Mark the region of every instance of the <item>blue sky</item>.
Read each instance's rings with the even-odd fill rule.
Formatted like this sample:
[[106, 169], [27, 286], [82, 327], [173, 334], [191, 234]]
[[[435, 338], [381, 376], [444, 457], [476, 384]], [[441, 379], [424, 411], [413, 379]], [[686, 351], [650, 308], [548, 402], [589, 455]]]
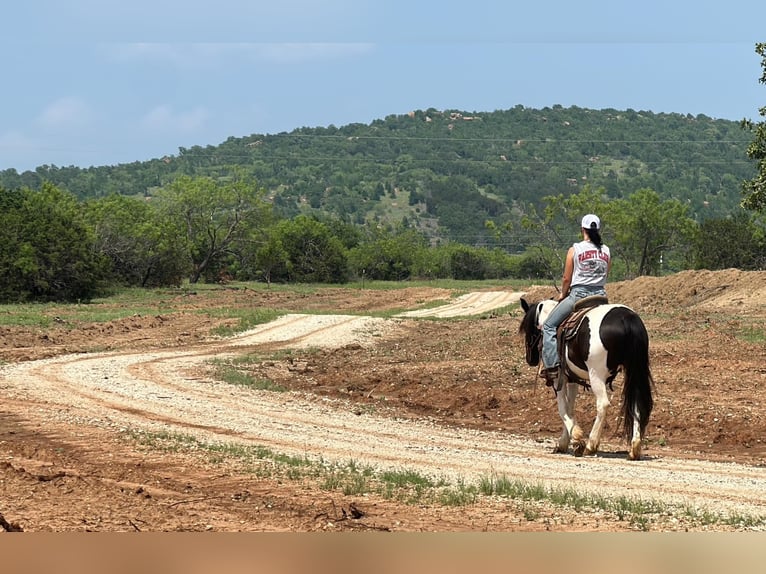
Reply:
[[296, 128], [362, 123], [423, 108], [493, 111], [521, 105], [535, 109], [555, 105], [701, 114], [723, 119], [761, 119], [758, 110], [766, 104], [766, 86], [758, 83], [762, 72], [754, 43], [766, 40], [766, 3], [762, 0], [625, 2], [621, 0], [522, 2], [514, 0], [433, 1], [401, 0], [29, 0], [4, 4], [0, 11], [4, 29], [0, 43], [3, 74], [0, 113], [0, 169], [28, 170], [44, 164], [85, 167], [139, 161], [178, 153], [178, 147], [217, 145], [229, 137], [286, 132]]

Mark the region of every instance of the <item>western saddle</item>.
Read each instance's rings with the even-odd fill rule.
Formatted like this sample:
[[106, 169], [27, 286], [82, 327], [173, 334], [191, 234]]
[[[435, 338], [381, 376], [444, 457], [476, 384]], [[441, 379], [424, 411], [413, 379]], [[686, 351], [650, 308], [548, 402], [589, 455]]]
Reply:
[[557, 330], [557, 338], [560, 363], [560, 368], [558, 380], [553, 386], [556, 393], [561, 390], [565, 377], [572, 382], [576, 382], [587, 388], [591, 388], [587, 382], [575, 376], [567, 366], [566, 355], [566, 342], [574, 338], [586, 313], [593, 308], [600, 305], [608, 304], [608, 297], [601, 295], [593, 295], [581, 299], [576, 302], [572, 312], [559, 326]]

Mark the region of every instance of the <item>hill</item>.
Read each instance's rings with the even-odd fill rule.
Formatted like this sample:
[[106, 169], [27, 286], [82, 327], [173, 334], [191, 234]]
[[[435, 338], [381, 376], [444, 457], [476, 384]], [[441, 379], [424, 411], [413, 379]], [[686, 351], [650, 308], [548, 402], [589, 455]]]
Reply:
[[417, 227], [434, 237], [447, 238], [466, 243], [481, 243], [489, 219], [499, 226], [514, 220], [531, 205], [539, 206], [544, 196], [575, 193], [584, 187], [603, 188], [608, 197], [621, 198], [645, 187], [657, 191], [663, 199], [674, 198], [686, 203], [697, 220], [730, 215], [739, 209], [742, 181], [753, 177], [756, 168], [745, 156], [749, 137], [736, 122], [700, 116], [614, 109], [594, 110], [572, 107], [533, 109], [517, 106], [511, 109], [489, 112], [420, 110], [363, 124], [296, 129], [288, 133], [229, 138], [221, 144], [180, 148], [178, 155], [127, 164], [86, 168], [45, 166], [20, 174], [13, 170], [0, 171], [0, 187], [37, 187], [46, 179], [84, 199], [112, 194], [151, 195], [154, 190], [182, 174], [226, 177], [235, 169], [243, 171], [269, 190], [279, 213], [288, 218], [300, 213], [328, 213], [359, 225], [369, 222]]

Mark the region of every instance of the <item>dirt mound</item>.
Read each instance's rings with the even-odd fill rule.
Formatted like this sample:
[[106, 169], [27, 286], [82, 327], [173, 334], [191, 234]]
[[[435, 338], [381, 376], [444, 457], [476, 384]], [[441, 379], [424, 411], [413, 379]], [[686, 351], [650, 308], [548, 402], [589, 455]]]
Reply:
[[[643, 276], [632, 280], [609, 283], [606, 288], [610, 301], [627, 305], [639, 312], [665, 312], [682, 308], [694, 308], [712, 311], [734, 310], [740, 313], [749, 311], [760, 312], [766, 310], [766, 271], [743, 271], [735, 269], [729, 269], [718, 271], [685, 271], [662, 277]], [[528, 301], [536, 301], [558, 295], [558, 291], [553, 286], [535, 286], [528, 290], [525, 297]]]
[[718, 271], [686, 271], [664, 277], [642, 277], [629, 281], [614, 283], [607, 288], [612, 299], [623, 302], [637, 309], [660, 311], [682, 307], [696, 307], [701, 309], [716, 310], [732, 309], [740, 312], [749, 310], [762, 311], [766, 306], [766, 271], [751, 272], [730, 269]]

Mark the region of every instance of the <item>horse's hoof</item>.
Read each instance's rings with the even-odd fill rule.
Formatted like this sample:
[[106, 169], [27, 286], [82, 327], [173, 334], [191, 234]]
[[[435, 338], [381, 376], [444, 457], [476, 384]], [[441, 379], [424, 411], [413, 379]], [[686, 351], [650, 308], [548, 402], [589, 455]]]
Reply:
[[597, 452], [597, 449], [593, 449], [589, 448], [586, 447], [584, 451], [584, 456], [595, 456]]
[[561, 448], [560, 446], [556, 445], [551, 452], [553, 453], [551, 454], [566, 454], [568, 450], [567, 448]]
[[574, 447], [574, 456], [577, 457], [582, 457], [583, 455], [586, 451], [585, 445], [583, 444], [576, 444]]

